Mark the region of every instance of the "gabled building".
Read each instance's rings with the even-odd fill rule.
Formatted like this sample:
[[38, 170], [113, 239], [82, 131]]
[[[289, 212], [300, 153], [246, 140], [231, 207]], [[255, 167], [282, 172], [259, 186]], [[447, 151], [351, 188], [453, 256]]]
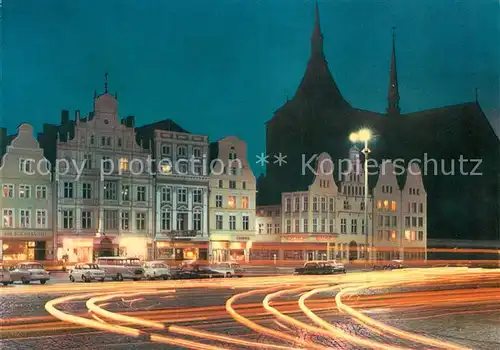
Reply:
[[207, 260], [209, 244], [208, 210], [209, 182], [207, 161], [208, 157], [208, 136], [190, 133], [171, 120], [167, 119], [156, 123], [141, 126], [136, 129], [138, 139], [144, 140], [146, 144], [152, 144], [154, 186], [155, 199], [154, 216], [154, 259], [188, 260], [195, 259]]
[[[342, 172], [342, 180], [339, 186], [338, 196], [336, 198], [336, 211], [338, 226], [338, 240], [339, 248], [337, 251], [337, 258], [340, 260], [357, 260], [366, 258], [367, 232], [368, 234], [368, 244], [371, 244], [372, 220], [372, 196], [368, 192], [368, 204], [365, 203], [365, 179], [363, 166], [361, 160], [361, 151], [356, 147], [352, 147], [349, 152], [348, 167]], [[365, 204], [368, 216], [368, 227], [365, 226]]]
[[44, 132], [38, 136], [48, 158], [52, 161], [57, 195], [57, 260], [67, 257], [70, 262], [88, 262], [99, 256], [124, 256], [148, 259], [151, 254], [148, 248], [152, 246], [153, 234], [153, 185], [149, 160], [150, 152], [136, 142], [134, 127], [127, 125], [118, 118], [118, 99], [109, 93], [106, 78], [104, 94], [94, 96], [92, 112], [85, 117], [81, 117], [79, 111], [75, 112], [74, 120], [70, 120], [68, 111], [62, 112], [60, 125], [44, 125]]
[[233, 136], [229, 136], [211, 144], [210, 155], [211, 159], [209, 208], [210, 212], [210, 228], [211, 260], [218, 262], [230, 260], [249, 261], [249, 250], [255, 235], [256, 197], [256, 180], [247, 158], [247, 146], [245, 142]]
[[[374, 239], [373, 244], [375, 251], [374, 260], [391, 260], [395, 259], [410, 260], [426, 260], [427, 228], [427, 196], [422, 179], [421, 171], [418, 165], [413, 163], [407, 168], [396, 167], [394, 162], [382, 163], [380, 167], [378, 182], [373, 190], [375, 202], [374, 215]], [[406, 180], [403, 189], [400, 189], [396, 176], [403, 169]]]
[[2, 189], [0, 197], [0, 210], [2, 217], [0, 232], [0, 260], [9, 261], [35, 261], [53, 260], [55, 256], [54, 215], [53, 186], [49, 163], [45, 157], [34, 135], [34, 131], [31, 125], [23, 123], [17, 128], [17, 134], [9, 137], [6, 152], [3, 156], [0, 168], [0, 178]]

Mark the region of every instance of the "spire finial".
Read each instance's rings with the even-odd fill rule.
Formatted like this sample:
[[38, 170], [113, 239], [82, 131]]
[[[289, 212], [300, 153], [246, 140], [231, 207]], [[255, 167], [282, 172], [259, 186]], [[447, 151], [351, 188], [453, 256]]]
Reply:
[[312, 36], [311, 41], [311, 47], [313, 54], [316, 53], [323, 53], [323, 36], [321, 30], [320, 22], [319, 7], [318, 3], [316, 0], [315, 7], [315, 22]]
[[395, 35], [395, 31], [396, 27], [392, 26], [392, 52], [390, 70], [390, 77], [388, 95], [388, 102], [387, 113], [390, 115], [399, 115], [400, 113], [399, 101], [400, 99], [399, 93], [397, 73], [396, 56]]
[[104, 75], [104, 87], [105, 93], [108, 93], [108, 75], [107, 71]]

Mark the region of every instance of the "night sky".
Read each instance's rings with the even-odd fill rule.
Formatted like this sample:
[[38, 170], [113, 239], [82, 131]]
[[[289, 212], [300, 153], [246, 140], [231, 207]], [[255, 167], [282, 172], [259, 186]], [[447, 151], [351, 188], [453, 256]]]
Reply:
[[[256, 154], [265, 151], [265, 123], [284, 102], [287, 96], [292, 97], [305, 69], [310, 50], [310, 39], [314, 18], [314, 3], [310, 1], [286, 0], [209, 0], [3, 0], [2, 94], [0, 124], [12, 133], [20, 122], [28, 122], [40, 130], [43, 122], [59, 123], [61, 109], [80, 109], [82, 114], [91, 111], [94, 88], [102, 94], [104, 73], [108, 71], [110, 92], [118, 92], [119, 116], [135, 115], [139, 125], [170, 117], [191, 132], [208, 134], [211, 142], [228, 135], [236, 135], [249, 143], [249, 160], [253, 164]], [[499, 122], [500, 29], [499, 0], [325, 0], [319, 2], [326, 55], [331, 70], [345, 98], [355, 107], [382, 112], [386, 106], [392, 26], [396, 26], [398, 69], [402, 111], [409, 112], [475, 100], [475, 87], [478, 87], [481, 106], [498, 132]]]

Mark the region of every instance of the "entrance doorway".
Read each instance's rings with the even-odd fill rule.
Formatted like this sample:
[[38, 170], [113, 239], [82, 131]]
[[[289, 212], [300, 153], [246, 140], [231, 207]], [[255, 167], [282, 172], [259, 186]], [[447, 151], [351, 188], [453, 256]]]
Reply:
[[349, 261], [357, 260], [358, 256], [358, 247], [356, 242], [355, 241], [351, 241], [349, 245]]

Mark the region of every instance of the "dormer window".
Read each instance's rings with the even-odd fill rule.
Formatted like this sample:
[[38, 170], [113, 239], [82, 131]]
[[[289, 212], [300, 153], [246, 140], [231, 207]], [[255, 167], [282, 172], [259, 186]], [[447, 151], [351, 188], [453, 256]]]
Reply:
[[229, 153], [229, 160], [234, 160], [238, 157], [236, 155], [235, 148], [233, 147], [231, 147]]

